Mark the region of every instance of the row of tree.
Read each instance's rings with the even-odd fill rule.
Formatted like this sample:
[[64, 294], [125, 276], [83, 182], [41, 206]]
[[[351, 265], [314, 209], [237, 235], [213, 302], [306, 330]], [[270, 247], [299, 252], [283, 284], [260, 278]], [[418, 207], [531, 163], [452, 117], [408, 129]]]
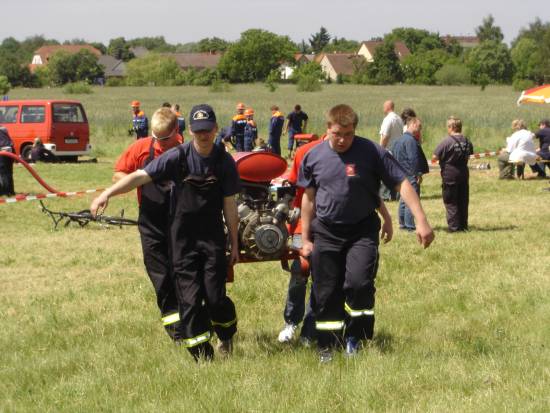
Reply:
[[[476, 30], [480, 45], [465, 50], [455, 41], [445, 41], [437, 33], [411, 28], [398, 28], [378, 40], [383, 40], [383, 45], [376, 49], [373, 62], [368, 63], [363, 59], [354, 59], [354, 75], [338, 78], [339, 81], [374, 84], [389, 84], [403, 82], [413, 84], [503, 84], [518, 83], [522, 86], [550, 81], [550, 22], [543, 23], [539, 18], [522, 30], [510, 46], [504, 43], [501, 27], [496, 26], [492, 16], [487, 16]], [[130, 85], [155, 84], [209, 84], [217, 79], [232, 82], [274, 81], [280, 62], [293, 62], [295, 52], [310, 53], [357, 52], [360, 46], [359, 42], [331, 36], [322, 26], [319, 31], [300, 44], [293, 43], [290, 38], [259, 29], [245, 30], [237, 42], [229, 42], [219, 38], [207, 38], [194, 43], [171, 45], [162, 37], [146, 37], [128, 40], [121, 37], [111, 40], [108, 45], [90, 43], [102, 52], [128, 62], [126, 83]], [[45, 44], [59, 44], [54, 40], [36, 36], [20, 42], [12, 38], [4, 39], [0, 46], [0, 75], [4, 75], [13, 86], [39, 86], [47, 84], [57, 85], [78, 81], [92, 81], [103, 74], [94, 55], [84, 50], [75, 55], [60, 53], [51, 59], [46, 67], [32, 73], [27, 69], [34, 51]], [[224, 52], [219, 65], [215, 70], [181, 72], [175, 60], [160, 54], [167, 52]], [[309, 63], [305, 68], [297, 70], [293, 80], [309, 78], [321, 81], [325, 77], [317, 63]], [[401, 61], [395, 53], [394, 45], [396, 41], [403, 41], [412, 53]], [[143, 47], [152, 52], [146, 57], [135, 59], [131, 49], [136, 47]], [[75, 44], [87, 44], [84, 40], [76, 39], [66, 43]]]

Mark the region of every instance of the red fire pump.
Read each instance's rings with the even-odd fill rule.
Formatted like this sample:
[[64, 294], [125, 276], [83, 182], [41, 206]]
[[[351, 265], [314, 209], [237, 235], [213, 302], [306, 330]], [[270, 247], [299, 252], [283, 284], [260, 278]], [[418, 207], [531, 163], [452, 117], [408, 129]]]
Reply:
[[[270, 152], [241, 152], [234, 155], [242, 187], [241, 191], [237, 197], [237, 208], [239, 219], [238, 231], [239, 245], [239, 262], [244, 263], [280, 260], [284, 269], [288, 269], [288, 260], [300, 258], [300, 251], [290, 249], [289, 235], [287, 225], [295, 222], [299, 217], [290, 209], [290, 205], [295, 195], [295, 188], [291, 186], [272, 186], [271, 181], [283, 175], [287, 169], [287, 162], [281, 157]], [[302, 266], [305, 273], [308, 269], [307, 260], [303, 259]], [[231, 268], [228, 277], [228, 281], [233, 281], [233, 272]]]

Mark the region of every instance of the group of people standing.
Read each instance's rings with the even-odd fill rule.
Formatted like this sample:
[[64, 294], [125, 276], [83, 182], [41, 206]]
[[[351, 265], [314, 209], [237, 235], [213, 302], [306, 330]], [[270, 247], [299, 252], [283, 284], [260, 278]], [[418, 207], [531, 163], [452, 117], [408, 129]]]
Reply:
[[[452, 232], [468, 230], [469, 182], [468, 161], [474, 150], [471, 141], [462, 134], [462, 122], [459, 118], [452, 116], [446, 121], [447, 135], [436, 147], [432, 156], [432, 162], [438, 162], [441, 170], [442, 184], [442, 195], [447, 217], [448, 230]], [[429, 172], [429, 166], [422, 147], [422, 122], [413, 109], [409, 108], [404, 109], [400, 117], [394, 110], [394, 103], [388, 99], [383, 106], [385, 117], [380, 128], [380, 145], [390, 151], [406, 172], [408, 181], [420, 197], [423, 175]], [[400, 199], [398, 210], [399, 223], [400, 229], [411, 231], [415, 230], [414, 218], [410, 210], [404, 202]], [[396, 199], [395, 194], [389, 189], [383, 187], [380, 193], [381, 198], [387, 201]]]

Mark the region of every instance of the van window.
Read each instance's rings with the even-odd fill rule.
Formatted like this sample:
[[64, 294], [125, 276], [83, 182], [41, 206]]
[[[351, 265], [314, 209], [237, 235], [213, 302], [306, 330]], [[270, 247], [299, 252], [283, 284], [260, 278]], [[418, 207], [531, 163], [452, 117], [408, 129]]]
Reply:
[[0, 109], [0, 124], [5, 123], [16, 123], [17, 119], [18, 110], [18, 106], [1, 106]]
[[80, 105], [76, 104], [55, 103], [53, 106], [53, 118], [54, 122], [67, 123], [82, 123], [86, 121], [83, 111]]
[[21, 114], [21, 123], [40, 123], [44, 122], [45, 116], [45, 106], [23, 106]]

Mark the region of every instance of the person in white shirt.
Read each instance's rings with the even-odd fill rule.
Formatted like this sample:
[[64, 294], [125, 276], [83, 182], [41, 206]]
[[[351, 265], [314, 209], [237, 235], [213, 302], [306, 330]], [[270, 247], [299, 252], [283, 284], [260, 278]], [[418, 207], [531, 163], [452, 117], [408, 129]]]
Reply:
[[[394, 142], [403, 135], [404, 124], [400, 116], [395, 113], [395, 106], [393, 101], [388, 100], [383, 103], [383, 109], [385, 116], [381, 125], [380, 132], [380, 145], [391, 152], [392, 148]], [[380, 196], [384, 201], [397, 200], [397, 193], [391, 188], [386, 188], [382, 182], [380, 189]]]
[[537, 156], [534, 141], [535, 134], [528, 130], [524, 121], [520, 119], [517, 119], [512, 122], [512, 128], [515, 132], [511, 136], [507, 138], [507, 146], [502, 151], [498, 158], [499, 168], [499, 179], [514, 179], [514, 163], [522, 163], [517, 165], [517, 177], [523, 177], [525, 164], [530, 165], [532, 171], [537, 173], [539, 177], [544, 177], [544, 172], [536, 162]]

